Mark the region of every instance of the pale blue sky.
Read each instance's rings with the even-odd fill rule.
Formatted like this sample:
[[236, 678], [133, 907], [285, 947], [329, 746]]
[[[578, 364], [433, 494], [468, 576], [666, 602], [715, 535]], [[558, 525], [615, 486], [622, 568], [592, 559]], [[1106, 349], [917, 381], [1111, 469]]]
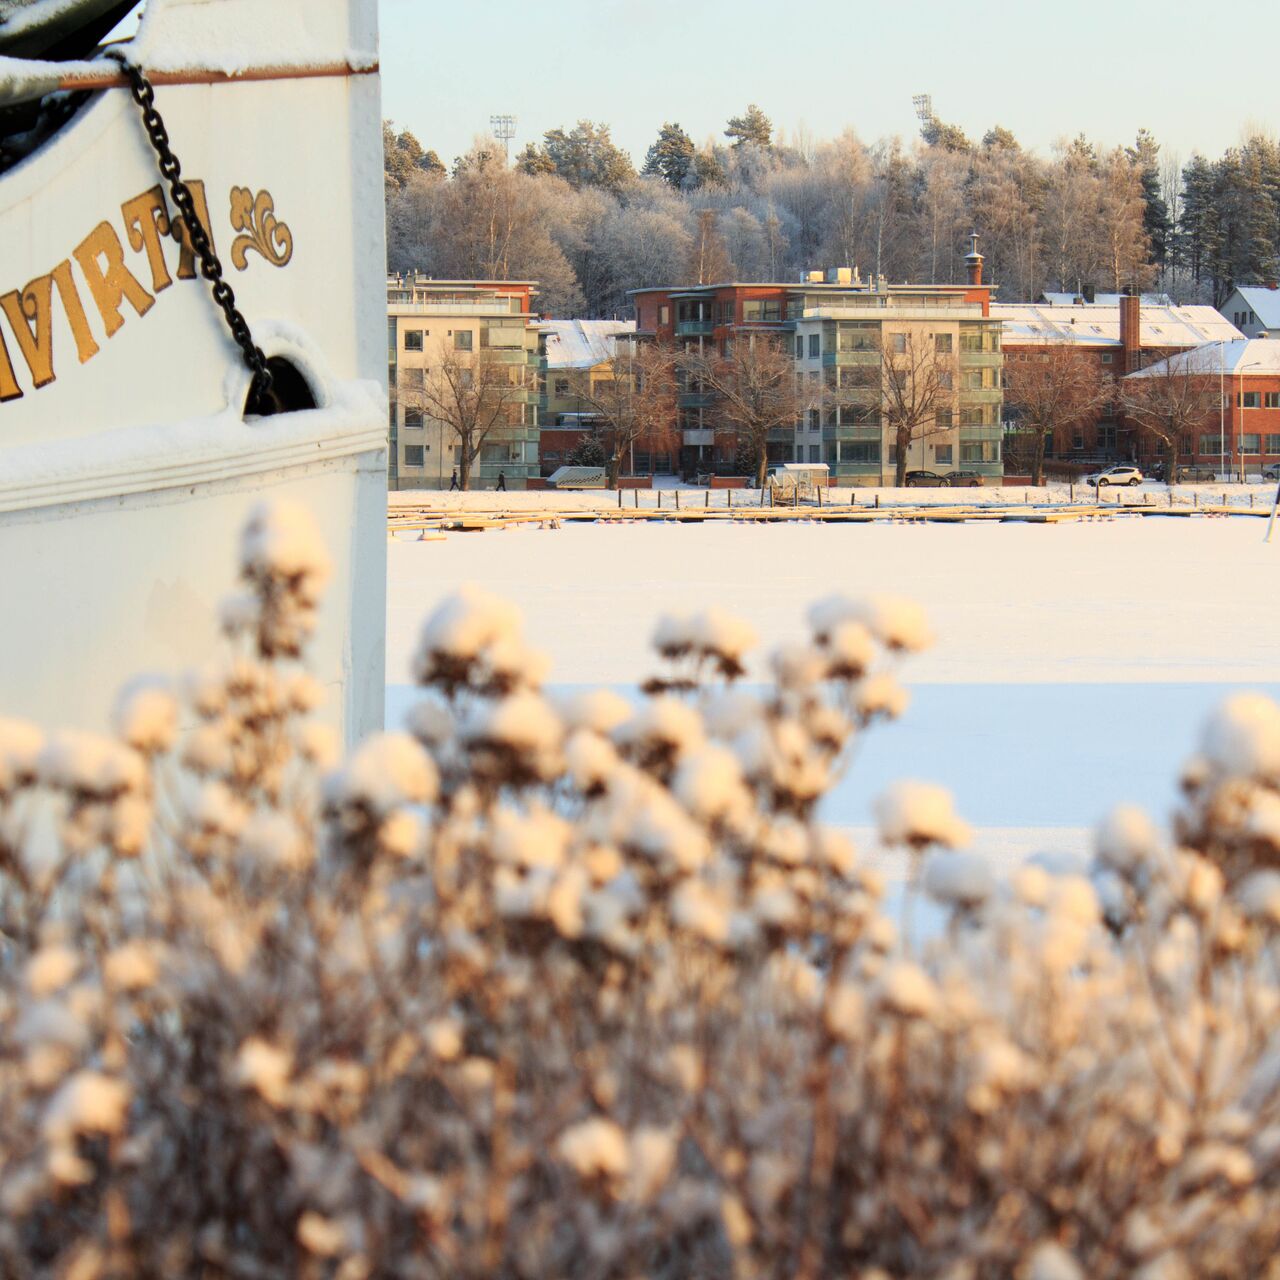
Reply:
[[1194, 148], [1215, 154], [1237, 141], [1246, 122], [1274, 131], [1280, 123], [1280, 4], [1275, 0], [1077, 0], [1053, 4], [1033, 0], [564, 0], [380, 0], [384, 112], [450, 163], [501, 111], [518, 116], [513, 152], [548, 129], [584, 118], [606, 121], [638, 166], [663, 120], [678, 121], [698, 142], [721, 133], [728, 116], [756, 101], [787, 136], [801, 127], [818, 140], [852, 126], [864, 140], [916, 133], [912, 94], [930, 92], [937, 114], [977, 137], [997, 121], [1012, 129], [1025, 144], [1045, 152], [1056, 137], [1081, 131], [1104, 144], [1128, 143], [1142, 125], [1184, 160]]

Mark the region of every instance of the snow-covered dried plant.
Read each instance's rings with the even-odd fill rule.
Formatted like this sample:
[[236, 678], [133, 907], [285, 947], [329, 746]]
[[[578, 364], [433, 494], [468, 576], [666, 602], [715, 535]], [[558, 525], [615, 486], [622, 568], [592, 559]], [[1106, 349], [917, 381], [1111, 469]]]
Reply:
[[111, 736], [59, 733], [0, 719], [0, 1274], [22, 1276], [639, 1277], [1238, 1277], [1272, 1275], [1280, 1228], [1280, 710], [1262, 698], [1235, 698], [1208, 726], [1171, 838], [1131, 809], [1103, 821], [1090, 874], [1056, 874], [1032, 865], [997, 883], [946, 793], [923, 783], [899, 783], [877, 806], [884, 844], [902, 848], [913, 886], [947, 913], [948, 927], [916, 941], [886, 914], [883, 878], [815, 813], [867, 730], [906, 706], [896, 664], [930, 640], [920, 610], [899, 601], [823, 601], [804, 640], [773, 654], [766, 685], [744, 685], [751, 631], [717, 612], [661, 622], [654, 644], [668, 666], [633, 702], [608, 692], [558, 697], [508, 605], [476, 590], [446, 601], [425, 624], [415, 662], [424, 697], [402, 732], [373, 736], [343, 760], [312, 718], [322, 692], [299, 663], [316, 620], [326, 560], [304, 511], [273, 505], [255, 512], [240, 552], [244, 592], [224, 609], [229, 657], [176, 688], [145, 679], [122, 692]]

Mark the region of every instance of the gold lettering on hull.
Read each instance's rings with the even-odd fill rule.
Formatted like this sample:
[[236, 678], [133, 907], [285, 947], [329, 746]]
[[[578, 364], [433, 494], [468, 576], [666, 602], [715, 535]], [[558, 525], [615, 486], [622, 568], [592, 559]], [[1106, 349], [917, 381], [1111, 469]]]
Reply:
[[[196, 279], [197, 275], [195, 250], [191, 243], [185, 220], [179, 216], [172, 220], [172, 234], [180, 247], [177, 275], [178, 280]], [[197, 218], [210, 240], [210, 244], [215, 250], [213, 232], [209, 217], [204, 185], [202, 181], [194, 179], [186, 183], [192, 195]]]
[[157, 294], [170, 286], [172, 282], [164, 256], [160, 237], [170, 235], [171, 227], [162, 188], [158, 185], [126, 202], [121, 207], [129, 243], [135, 251], [145, 250], [152, 275], [152, 287]]
[[0, 308], [7, 318], [32, 377], [34, 387], [38, 389], [54, 380], [52, 344], [52, 323], [51, 308], [52, 276], [47, 275], [31, 280], [20, 293], [15, 290], [0, 296]]
[[124, 263], [122, 243], [111, 224], [104, 221], [73, 251], [104, 323], [107, 336], [112, 338], [125, 322], [120, 311], [123, 301], [127, 300], [139, 316], [145, 315], [155, 301]]
[[[122, 203], [120, 207], [125, 234], [132, 251], [145, 257], [153, 294], [126, 264], [124, 243], [111, 222], [104, 221], [47, 274], [35, 278], [24, 287], [0, 294], [0, 317], [6, 321], [36, 390], [55, 382], [53, 298], [55, 290], [82, 365], [100, 352], [71, 266], [74, 258], [109, 339], [126, 323], [122, 310], [126, 301], [138, 316], [144, 316], [174, 280], [198, 279], [198, 260], [182, 217], [171, 215], [162, 186], [156, 185]], [[249, 249], [259, 253], [272, 265], [284, 267], [292, 258], [293, 242], [289, 226], [275, 218], [273, 197], [265, 189], [254, 196], [250, 188], [233, 187], [230, 198], [232, 229], [241, 233], [232, 244], [232, 259], [244, 271]], [[25, 394], [17, 378], [4, 331], [0, 326], [0, 403], [21, 398]], [[188, 181], [198, 219], [213, 243], [204, 183], [194, 179]], [[178, 244], [178, 266], [172, 275], [163, 249], [167, 237]]]

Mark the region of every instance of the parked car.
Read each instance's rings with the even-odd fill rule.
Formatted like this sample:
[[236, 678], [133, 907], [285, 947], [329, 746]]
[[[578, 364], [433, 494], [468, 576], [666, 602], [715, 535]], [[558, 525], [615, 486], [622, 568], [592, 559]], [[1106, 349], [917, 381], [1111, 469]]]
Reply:
[[1115, 465], [1084, 477], [1084, 483], [1090, 486], [1101, 487], [1117, 485], [1139, 486], [1143, 481], [1143, 475], [1137, 467], [1130, 465]]
[[1214, 482], [1218, 478], [1215, 468], [1199, 466], [1186, 466], [1179, 469], [1178, 474], [1179, 481], [1183, 483]]
[[946, 476], [927, 470], [914, 470], [906, 472], [905, 481], [906, 487], [949, 487], [950, 481]]
[[1262, 473], [1263, 479], [1276, 481], [1280, 479], [1280, 463], [1272, 463], [1263, 468]]
[[977, 472], [966, 470], [953, 470], [945, 474], [945, 481], [952, 487], [981, 487], [983, 482], [982, 476]]

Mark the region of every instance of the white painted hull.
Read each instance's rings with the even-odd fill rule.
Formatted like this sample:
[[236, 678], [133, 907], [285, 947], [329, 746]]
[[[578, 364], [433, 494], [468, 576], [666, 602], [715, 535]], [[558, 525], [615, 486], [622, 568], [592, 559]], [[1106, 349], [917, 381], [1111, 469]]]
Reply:
[[[155, 96], [185, 176], [201, 182], [213, 238], [239, 305], [265, 355], [286, 357], [304, 374], [320, 408], [245, 423], [241, 414], [250, 378], [202, 279], [182, 278], [183, 255], [148, 195], [161, 181], [136, 105], [123, 89], [105, 90], [36, 154], [0, 178], [0, 483], [0, 714], [28, 715], [50, 724], [101, 724], [119, 684], [141, 670], [179, 671], [219, 652], [216, 604], [232, 585], [237, 534], [251, 505], [274, 494], [302, 500], [320, 523], [335, 568], [314, 651], [316, 673], [331, 690], [330, 712], [351, 738], [381, 723], [385, 597], [386, 358], [379, 87], [373, 60], [373, 0], [272, 0], [270, 22], [253, 22], [265, 7], [247, 0], [152, 0], [157, 13], [139, 43], [141, 64], [184, 71], [221, 50], [213, 69], [244, 71], [301, 59], [285, 78], [160, 85]], [[308, 74], [308, 67], [356, 63], [352, 74]], [[25, 315], [2, 305], [11, 290], [29, 308]]]

